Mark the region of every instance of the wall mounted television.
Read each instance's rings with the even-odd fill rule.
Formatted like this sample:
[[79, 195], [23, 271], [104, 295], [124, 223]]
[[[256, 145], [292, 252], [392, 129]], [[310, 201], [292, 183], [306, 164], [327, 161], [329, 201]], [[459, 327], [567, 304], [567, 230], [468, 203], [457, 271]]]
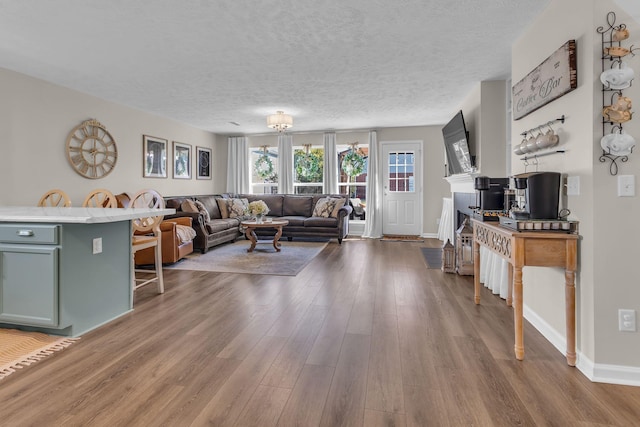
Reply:
[[459, 111], [442, 129], [446, 154], [447, 168], [448, 175], [452, 175], [464, 173], [470, 173], [475, 170], [475, 155], [469, 151], [469, 133], [467, 130], [462, 111]]

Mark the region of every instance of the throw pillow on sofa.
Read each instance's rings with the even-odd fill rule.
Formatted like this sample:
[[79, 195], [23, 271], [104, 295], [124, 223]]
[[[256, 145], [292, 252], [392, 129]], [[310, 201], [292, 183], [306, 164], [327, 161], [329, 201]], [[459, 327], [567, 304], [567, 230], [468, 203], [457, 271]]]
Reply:
[[334, 209], [332, 213], [331, 212], [331, 217], [336, 218], [338, 217], [338, 213], [340, 209], [344, 206], [346, 202], [346, 198], [334, 198], [332, 199], [336, 201]]
[[230, 199], [224, 198], [217, 198], [215, 199], [218, 205], [219, 211], [220, 209], [221, 218], [225, 219], [229, 218], [228, 206], [227, 201]]
[[335, 208], [338, 199], [334, 199], [327, 197], [318, 199], [314, 208], [312, 216], [315, 217], [320, 217], [327, 218], [331, 217]]
[[227, 207], [229, 218], [233, 218], [246, 219], [247, 215], [248, 207], [248, 199], [244, 198], [242, 199], [236, 198], [227, 199]]
[[205, 223], [210, 221], [210, 217], [209, 213], [201, 202], [197, 201], [189, 200], [185, 200], [180, 207], [183, 212], [198, 213], [202, 214], [205, 221]]
[[209, 213], [206, 208], [202, 202], [196, 200], [194, 203], [200, 213], [203, 215], [205, 223], [209, 223], [211, 219]]

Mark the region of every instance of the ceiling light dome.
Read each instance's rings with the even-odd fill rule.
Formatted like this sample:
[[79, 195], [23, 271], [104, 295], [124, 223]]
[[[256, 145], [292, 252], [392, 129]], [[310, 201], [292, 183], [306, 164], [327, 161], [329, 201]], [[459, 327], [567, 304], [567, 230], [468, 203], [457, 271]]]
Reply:
[[282, 111], [277, 111], [277, 113], [267, 117], [267, 126], [270, 128], [275, 129], [279, 132], [283, 132], [292, 127], [293, 125], [293, 119], [291, 115], [286, 114]]

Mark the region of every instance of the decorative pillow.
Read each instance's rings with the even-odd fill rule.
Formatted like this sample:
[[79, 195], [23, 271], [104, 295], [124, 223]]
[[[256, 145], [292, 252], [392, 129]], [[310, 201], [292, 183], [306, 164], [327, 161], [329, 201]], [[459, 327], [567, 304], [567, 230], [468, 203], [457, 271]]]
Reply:
[[193, 200], [188, 199], [186, 200], [185, 200], [181, 203], [180, 208], [183, 212], [195, 213], [199, 212], [199, 211]]
[[225, 219], [229, 218], [228, 206], [227, 203], [230, 199], [224, 198], [217, 198], [215, 199], [218, 205], [219, 211], [220, 209], [221, 218]]
[[227, 204], [228, 214], [229, 218], [239, 218], [244, 219], [247, 213], [248, 207], [248, 199], [245, 198], [241, 199], [236, 198], [232, 198], [227, 200]]
[[180, 243], [185, 243], [191, 241], [196, 237], [196, 233], [194, 229], [192, 227], [184, 225], [178, 224], [176, 226], [176, 232], [177, 236], [180, 241]]
[[312, 216], [315, 217], [322, 217], [327, 218], [331, 217], [336, 205], [338, 199], [333, 199], [329, 197], [324, 198], [320, 198], [316, 203]]
[[339, 210], [345, 205], [346, 199], [344, 198], [334, 198], [331, 200], [335, 200], [335, 206], [333, 211], [330, 216], [337, 219]]
[[211, 219], [209, 213], [203, 203], [199, 201], [195, 200], [194, 203], [200, 213], [203, 215], [205, 223], [209, 223]]

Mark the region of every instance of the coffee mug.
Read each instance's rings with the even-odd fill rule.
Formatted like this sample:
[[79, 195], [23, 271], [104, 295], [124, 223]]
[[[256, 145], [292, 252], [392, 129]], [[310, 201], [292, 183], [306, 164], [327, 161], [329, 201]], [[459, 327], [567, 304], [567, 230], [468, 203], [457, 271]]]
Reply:
[[603, 72], [600, 77], [601, 83], [608, 88], [615, 89], [625, 89], [629, 87], [634, 77], [634, 72], [625, 62], [621, 62], [618, 68], [612, 68]]
[[617, 30], [613, 31], [612, 36], [612, 41], [614, 41], [618, 42], [626, 39], [629, 37], [629, 33], [628, 29], [624, 28], [622, 28]]
[[526, 152], [531, 153], [535, 152], [537, 150], [536, 143], [536, 136], [532, 135], [531, 135], [527, 141], [526, 144]]
[[525, 147], [526, 145], [526, 139], [523, 139], [523, 141], [515, 146], [514, 151], [515, 154], [518, 155], [522, 155], [526, 153], [522, 150], [522, 145], [523, 143]]
[[612, 46], [604, 49], [604, 54], [607, 55], [614, 57], [622, 57], [628, 55], [630, 52], [630, 50], [626, 48], [619, 46]]
[[629, 121], [632, 117], [632, 113], [629, 111], [620, 111], [612, 108], [612, 106], [606, 106], [603, 110], [603, 115], [607, 121], [618, 123], [623, 123]]
[[559, 141], [558, 137], [551, 128], [547, 133], [543, 135], [541, 134], [536, 140], [536, 144], [538, 149], [542, 149], [551, 147], [557, 144]]
[[623, 96], [619, 96], [615, 104], [611, 105], [611, 109], [618, 111], [629, 111], [632, 107], [632, 101], [629, 97]]

